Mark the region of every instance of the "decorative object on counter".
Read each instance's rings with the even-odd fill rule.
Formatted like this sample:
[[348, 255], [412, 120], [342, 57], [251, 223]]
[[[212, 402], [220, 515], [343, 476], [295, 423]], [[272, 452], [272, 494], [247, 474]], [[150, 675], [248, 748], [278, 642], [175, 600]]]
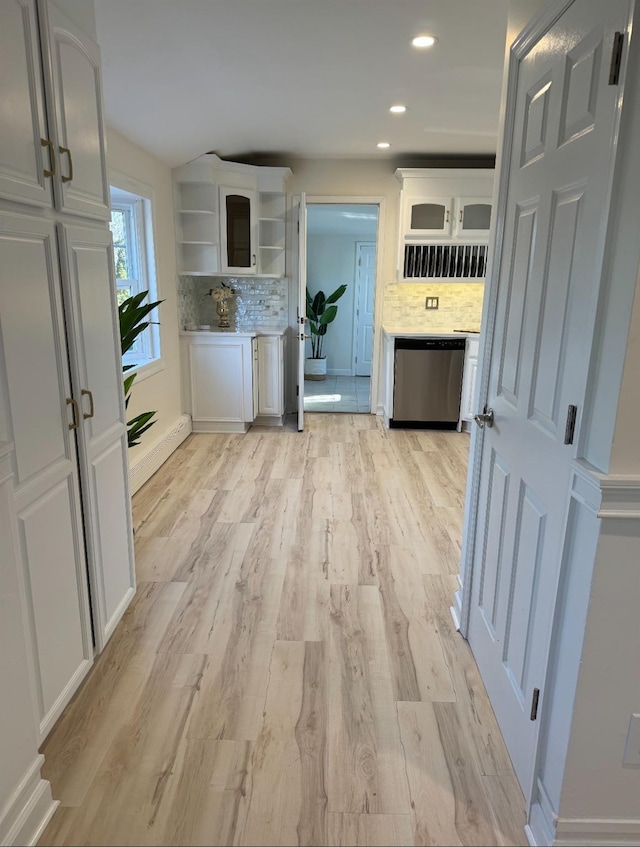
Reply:
[[[128, 352], [134, 344], [136, 339], [152, 322], [145, 319], [149, 313], [163, 302], [162, 300], [144, 304], [142, 302], [148, 295], [149, 291], [144, 291], [123, 300], [118, 306], [122, 356]], [[127, 422], [127, 439], [129, 448], [139, 444], [141, 435], [157, 422], [151, 419], [158, 412], [154, 411], [141, 413]], [[125, 408], [128, 408], [133, 383], [136, 377], [136, 372], [124, 377]], [[131, 364], [123, 365], [123, 374], [137, 366]]]
[[216, 311], [219, 317], [218, 326], [221, 328], [230, 328], [229, 311], [229, 305], [228, 301], [235, 295], [235, 290], [228, 284], [222, 281], [219, 287], [210, 290], [210, 294], [214, 300]]
[[347, 285], [343, 284], [327, 297], [321, 289], [312, 297], [308, 289], [306, 290], [307, 316], [311, 332], [311, 341], [312, 355], [306, 359], [305, 377], [314, 380], [323, 380], [326, 376], [326, 357], [324, 353], [324, 339], [327, 332], [328, 325], [334, 321], [337, 315], [337, 308], [335, 304], [346, 291]]

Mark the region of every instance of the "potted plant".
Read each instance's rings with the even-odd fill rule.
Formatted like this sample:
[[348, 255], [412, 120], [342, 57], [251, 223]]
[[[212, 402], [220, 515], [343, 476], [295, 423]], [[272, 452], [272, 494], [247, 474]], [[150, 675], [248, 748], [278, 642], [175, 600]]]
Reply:
[[311, 333], [311, 357], [307, 357], [306, 361], [305, 376], [313, 380], [323, 380], [326, 376], [326, 357], [324, 353], [324, 339], [327, 332], [328, 325], [335, 320], [337, 313], [336, 301], [340, 299], [346, 291], [347, 285], [343, 284], [327, 297], [321, 289], [312, 297], [308, 289], [306, 290], [307, 316]]
[[[145, 330], [151, 322], [145, 319], [150, 312], [162, 303], [162, 300], [148, 303], [142, 302], [150, 292], [144, 291], [123, 300], [118, 306], [122, 356], [130, 350], [139, 334]], [[156, 423], [152, 418], [156, 415], [156, 410], [142, 413], [127, 422], [127, 429], [128, 447], [133, 447], [140, 443], [141, 435]], [[136, 372], [124, 376], [125, 408], [128, 408], [133, 383], [136, 377]], [[136, 366], [126, 363], [123, 367], [124, 374]]]

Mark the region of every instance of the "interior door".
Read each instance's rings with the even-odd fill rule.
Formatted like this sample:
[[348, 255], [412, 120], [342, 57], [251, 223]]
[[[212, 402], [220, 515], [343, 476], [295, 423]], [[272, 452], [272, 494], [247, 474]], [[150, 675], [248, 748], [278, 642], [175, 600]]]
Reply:
[[7, 432], [0, 432], [0, 439], [13, 440], [15, 447], [15, 494], [29, 646], [32, 656], [34, 698], [39, 739], [44, 738], [92, 665], [93, 655], [75, 431], [80, 419], [78, 407], [72, 401], [54, 223], [46, 220], [0, 211], [0, 384], [9, 394], [1, 398]]
[[135, 580], [128, 473], [127, 441], [120, 357], [119, 328], [117, 324], [116, 290], [110, 232], [101, 228], [59, 225], [63, 256], [69, 281], [67, 307], [72, 319], [68, 322], [74, 394], [81, 402], [82, 423], [78, 430], [83, 489], [89, 494], [84, 499], [85, 519], [96, 643], [98, 650], [102, 649], [135, 593]]
[[[494, 339], [489, 363], [487, 404], [494, 410], [495, 424], [484, 430], [469, 629], [469, 638], [525, 796], [531, 796], [538, 725], [533, 719], [536, 688], [542, 705], [554, 605], [560, 571], [571, 465], [579, 454], [577, 447], [597, 304], [621, 94], [620, 85], [608, 84], [615, 31], [626, 31], [630, 6], [627, 0], [575, 0], [545, 35], [535, 42], [517, 65], [514, 129], [504, 148], [511, 151], [505, 211], [505, 233], [500, 262]], [[569, 406], [577, 406], [577, 423], [572, 445], [564, 442]]]
[[303, 191], [300, 196], [298, 220], [298, 324], [297, 328], [298, 334], [297, 348], [298, 352], [297, 410], [297, 423], [298, 431], [302, 432], [304, 428], [304, 389], [305, 351], [306, 300], [307, 258], [307, 218], [306, 195]]
[[355, 376], [371, 376], [373, 333], [374, 290], [375, 284], [376, 258], [376, 243], [359, 242], [357, 246], [356, 291], [355, 362]]

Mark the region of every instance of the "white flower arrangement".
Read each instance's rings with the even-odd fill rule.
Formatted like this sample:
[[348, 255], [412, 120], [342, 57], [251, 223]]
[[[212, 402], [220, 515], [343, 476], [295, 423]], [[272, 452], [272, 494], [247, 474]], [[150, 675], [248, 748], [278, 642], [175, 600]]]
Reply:
[[209, 293], [216, 302], [221, 302], [225, 301], [229, 299], [235, 295], [235, 290], [230, 286], [222, 282], [220, 287], [213, 289], [211, 289]]

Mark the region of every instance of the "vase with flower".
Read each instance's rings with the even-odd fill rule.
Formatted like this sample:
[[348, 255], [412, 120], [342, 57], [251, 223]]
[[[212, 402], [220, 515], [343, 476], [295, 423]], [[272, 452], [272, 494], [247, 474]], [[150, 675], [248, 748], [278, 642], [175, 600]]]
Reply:
[[219, 318], [218, 325], [221, 328], [230, 328], [229, 309], [229, 301], [235, 294], [235, 290], [222, 280], [220, 287], [211, 290], [209, 292], [215, 303], [216, 312]]

